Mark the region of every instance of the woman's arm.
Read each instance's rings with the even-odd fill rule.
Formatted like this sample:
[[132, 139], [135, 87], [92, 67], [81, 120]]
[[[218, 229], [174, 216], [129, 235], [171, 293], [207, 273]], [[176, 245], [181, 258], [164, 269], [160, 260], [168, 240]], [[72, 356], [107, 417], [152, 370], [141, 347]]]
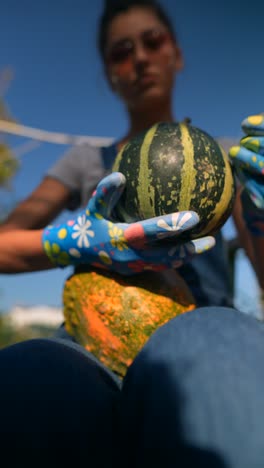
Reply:
[[[85, 210], [77, 214], [76, 218], [60, 225], [49, 226], [43, 230], [14, 230], [0, 232], [0, 272], [5, 273], [27, 272], [48, 269], [54, 266], [65, 267], [69, 265], [85, 264], [126, 275], [132, 275], [147, 270], [158, 271], [179, 266], [186, 261], [214, 246], [215, 242], [213, 237], [206, 237], [184, 243], [181, 239], [181, 234], [191, 229], [199, 223], [199, 218], [197, 214], [191, 211], [174, 213], [129, 224], [110, 221], [112, 212], [125, 187], [125, 177], [120, 173], [112, 173], [99, 183]], [[175, 244], [158, 243], [172, 237], [175, 239]]]
[[50, 269], [55, 267], [55, 265], [51, 263], [44, 251], [42, 243], [42, 237], [43, 231], [41, 230], [28, 231], [24, 230], [12, 230], [12, 231], [0, 233], [0, 272], [8, 274], [15, 273], [29, 272]]
[[246, 136], [241, 139], [239, 146], [230, 147], [229, 153], [236, 175], [242, 185], [239, 191], [240, 201], [236, 203], [236, 208], [234, 212], [234, 218], [241, 244], [244, 248], [249, 258], [256, 273], [261, 289], [264, 290], [264, 190], [264, 114], [259, 114], [254, 116], [250, 116], [243, 120], [242, 124], [242, 128]]
[[71, 194], [70, 190], [60, 182], [47, 176], [39, 185], [26, 199], [19, 203], [4, 222], [0, 226], [0, 233], [7, 231], [16, 230], [39, 229], [43, 228], [53, 220], [66, 206]]
[[241, 246], [244, 250], [254, 270], [258, 280], [260, 286], [264, 291], [264, 237], [257, 237], [253, 236], [247, 228], [246, 224], [243, 218], [243, 210], [240, 198], [241, 187], [238, 191], [233, 213], [233, 217], [234, 223], [236, 227], [238, 238]]

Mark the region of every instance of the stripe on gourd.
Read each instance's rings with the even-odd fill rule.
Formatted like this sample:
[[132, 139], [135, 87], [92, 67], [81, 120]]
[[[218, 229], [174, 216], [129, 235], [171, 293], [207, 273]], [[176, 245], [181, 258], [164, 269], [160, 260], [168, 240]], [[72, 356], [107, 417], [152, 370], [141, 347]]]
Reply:
[[139, 169], [137, 191], [137, 198], [139, 202], [139, 207], [142, 212], [148, 217], [154, 217], [154, 209], [153, 211], [155, 196], [155, 188], [153, 185], [153, 180], [150, 168], [149, 160], [150, 154], [150, 146], [155, 136], [156, 131], [158, 128], [158, 123], [152, 127], [150, 129], [146, 134], [140, 149], [139, 162]]
[[189, 128], [184, 124], [180, 124], [181, 137], [183, 149], [184, 161], [181, 173], [181, 182], [182, 182], [180, 195], [179, 206], [179, 211], [185, 210], [186, 208], [191, 206], [192, 197], [196, 187], [196, 176], [197, 172], [195, 168], [194, 153], [194, 147], [192, 139], [190, 133]]

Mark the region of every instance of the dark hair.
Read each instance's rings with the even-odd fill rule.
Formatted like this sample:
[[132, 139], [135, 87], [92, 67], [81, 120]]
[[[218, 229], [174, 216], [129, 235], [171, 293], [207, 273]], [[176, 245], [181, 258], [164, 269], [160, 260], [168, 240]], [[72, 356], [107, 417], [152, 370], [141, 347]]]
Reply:
[[102, 14], [99, 20], [97, 43], [98, 49], [102, 59], [104, 59], [107, 37], [108, 28], [111, 22], [118, 14], [123, 13], [128, 11], [134, 7], [138, 7], [147, 8], [151, 10], [166, 27], [167, 27], [176, 42], [176, 35], [172, 24], [168, 16], [161, 5], [157, 1], [153, 0], [105, 0], [105, 6]]

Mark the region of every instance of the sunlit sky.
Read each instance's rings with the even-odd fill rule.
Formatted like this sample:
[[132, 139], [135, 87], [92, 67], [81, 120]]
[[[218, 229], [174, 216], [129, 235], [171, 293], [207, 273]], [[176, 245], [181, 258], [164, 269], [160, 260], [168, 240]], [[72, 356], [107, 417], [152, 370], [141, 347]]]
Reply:
[[[6, 93], [5, 98], [12, 115], [22, 124], [51, 131], [75, 134], [114, 137], [122, 136], [127, 124], [123, 109], [116, 96], [112, 95], [104, 79], [103, 71], [96, 49], [96, 24], [103, 5], [103, 1], [89, 2], [82, 0], [55, 0], [48, 2], [10, 0], [1, 4], [0, 27], [0, 70], [8, 66], [12, 68], [14, 76]], [[162, 3], [168, 11], [176, 28], [185, 59], [185, 68], [177, 80], [174, 96], [174, 109], [177, 119], [191, 117], [193, 124], [216, 136], [223, 136], [239, 138], [241, 134], [240, 123], [247, 115], [263, 111], [263, 88], [264, 62], [262, 58], [264, 2], [259, 0], [254, 2], [254, 8], [250, 9], [250, 4], [233, 0], [217, 2], [191, 0], [187, 1], [163, 0]], [[60, 305], [63, 283], [72, 270], [68, 269], [10, 276], [0, 275], [1, 305], [7, 309], [16, 304], [37, 304]], [[21, 167], [13, 182], [13, 193], [9, 199], [14, 202], [27, 196], [37, 185], [50, 165], [63, 155], [68, 147], [52, 144], [43, 144], [21, 158]], [[239, 280], [244, 293], [255, 295], [256, 287], [253, 275], [246, 262], [241, 261], [239, 265]], [[8, 140], [14, 147], [26, 142], [22, 138], [8, 136]], [[226, 231], [229, 236], [231, 229], [229, 225]]]

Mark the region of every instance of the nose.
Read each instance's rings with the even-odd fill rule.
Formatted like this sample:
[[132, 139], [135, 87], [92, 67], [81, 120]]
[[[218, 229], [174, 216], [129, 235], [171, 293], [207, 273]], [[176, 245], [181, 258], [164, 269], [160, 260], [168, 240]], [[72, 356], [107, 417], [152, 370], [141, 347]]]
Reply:
[[134, 55], [134, 60], [136, 65], [141, 65], [149, 62], [149, 55], [146, 49], [143, 44], [140, 41], [135, 44]]

